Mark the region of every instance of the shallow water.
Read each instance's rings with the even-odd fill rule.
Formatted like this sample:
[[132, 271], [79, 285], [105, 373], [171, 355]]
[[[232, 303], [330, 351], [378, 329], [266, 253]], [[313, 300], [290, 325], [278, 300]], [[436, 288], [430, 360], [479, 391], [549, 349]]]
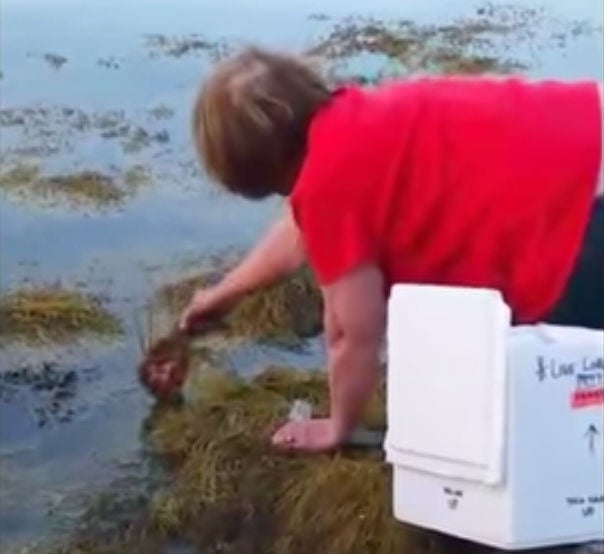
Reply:
[[[159, 283], [201, 263], [204, 256], [247, 246], [278, 210], [278, 202], [248, 203], [219, 194], [196, 169], [190, 139], [189, 112], [197, 86], [212, 62], [205, 52], [180, 57], [151, 56], [145, 41], [145, 34], [185, 35], [197, 33], [209, 38], [238, 44], [253, 41], [290, 48], [304, 48], [341, 18], [352, 14], [442, 22], [471, 12], [477, 3], [467, 0], [402, 3], [398, 0], [311, 1], [299, 2], [234, 2], [179, 0], [148, 0], [141, 2], [50, 0], [41, 4], [32, 0], [3, 0], [0, 15], [0, 102], [2, 108], [69, 107], [90, 114], [121, 110], [128, 122], [156, 133], [168, 133], [170, 141], [155, 141], [137, 152], [125, 151], [119, 140], [103, 138], [98, 129], [74, 130], [60, 120], [45, 122], [42, 143], [57, 143], [60, 151], [49, 154], [14, 153], [39, 139], [26, 136], [23, 128], [3, 127], [0, 146], [2, 169], [18, 161], [39, 164], [44, 171], [55, 172], [88, 169], [119, 172], [140, 163], [151, 171], [151, 181], [120, 208], [101, 211], [41, 206], [1, 193], [0, 218], [1, 290], [27, 282], [41, 284], [58, 280], [107, 297], [109, 308], [121, 317], [127, 331], [125, 339], [109, 345], [86, 343], [59, 349], [6, 348], [2, 355], [0, 372], [20, 364], [58, 360], [83, 375], [93, 369], [94, 378], [79, 380], [71, 421], [38, 427], [33, 412], [36, 396], [25, 392], [10, 400], [0, 399], [1, 471], [0, 484], [0, 544], [6, 548], [58, 534], [73, 524], [88, 494], [102, 489], [115, 480], [139, 473], [144, 455], [139, 433], [151, 403], [137, 385], [134, 369], [140, 355], [131, 322]], [[602, 77], [602, 35], [597, 33], [577, 37], [562, 48], [540, 49], [530, 75], [569, 78]], [[249, 372], [270, 361], [312, 365], [320, 360], [321, 346], [313, 345], [309, 352], [297, 355], [273, 349], [246, 348], [233, 353], [234, 366]], [[551, 0], [543, 5], [558, 16], [602, 22], [602, 4], [595, 0]], [[381, 59], [369, 56], [354, 61], [360, 69], [371, 72]], [[59, 69], [43, 58], [48, 52], [67, 58]], [[172, 116], [157, 118], [149, 112], [160, 105], [172, 109]], [[520, 45], [519, 56], [533, 59], [525, 45]], [[118, 69], [99, 65], [99, 61], [119, 64]], [[329, 18], [308, 18], [312, 13], [325, 13]]]

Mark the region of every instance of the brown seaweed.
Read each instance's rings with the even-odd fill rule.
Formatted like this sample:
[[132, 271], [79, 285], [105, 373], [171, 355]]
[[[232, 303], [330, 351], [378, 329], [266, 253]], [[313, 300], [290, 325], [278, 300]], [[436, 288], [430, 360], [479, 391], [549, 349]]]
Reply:
[[100, 301], [94, 297], [57, 285], [17, 289], [0, 296], [0, 339], [34, 344], [47, 343], [66, 343], [83, 337], [106, 338], [114, 338], [122, 334], [122, 328], [118, 320], [104, 308]]

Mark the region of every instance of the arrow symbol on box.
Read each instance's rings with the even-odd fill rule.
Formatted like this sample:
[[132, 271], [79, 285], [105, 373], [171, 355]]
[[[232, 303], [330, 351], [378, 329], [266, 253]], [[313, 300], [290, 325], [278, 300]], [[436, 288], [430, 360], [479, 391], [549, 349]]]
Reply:
[[586, 439], [587, 438], [589, 450], [592, 455], [595, 451], [595, 443], [596, 437], [600, 435], [600, 434], [597, 428], [594, 424], [591, 424], [585, 434]]

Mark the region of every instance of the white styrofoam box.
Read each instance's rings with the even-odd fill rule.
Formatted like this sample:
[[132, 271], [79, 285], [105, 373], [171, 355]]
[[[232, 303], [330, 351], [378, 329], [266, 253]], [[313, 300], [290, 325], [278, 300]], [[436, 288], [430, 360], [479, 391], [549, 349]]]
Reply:
[[602, 447], [604, 386], [604, 331], [538, 325], [511, 327], [510, 312], [499, 294], [491, 290], [445, 287], [402, 285], [393, 288], [389, 305], [387, 342], [388, 354], [388, 430], [385, 446], [387, 459], [393, 466], [393, 506], [396, 519], [478, 542], [510, 550], [604, 539], [604, 464]]

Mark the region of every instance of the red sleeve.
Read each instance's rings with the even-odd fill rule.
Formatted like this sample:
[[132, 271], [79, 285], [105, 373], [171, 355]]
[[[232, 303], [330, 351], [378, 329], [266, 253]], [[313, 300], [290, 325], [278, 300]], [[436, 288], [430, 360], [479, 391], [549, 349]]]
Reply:
[[309, 172], [303, 177], [303, 181], [291, 199], [293, 214], [302, 235], [309, 263], [313, 269], [320, 284], [325, 286], [331, 284], [348, 272], [363, 264], [377, 260], [377, 252], [372, 232], [371, 207], [365, 198], [366, 185], [360, 182], [356, 182], [354, 176], [345, 173], [337, 177], [337, 182], [328, 181], [331, 172], [327, 171], [324, 178]]

